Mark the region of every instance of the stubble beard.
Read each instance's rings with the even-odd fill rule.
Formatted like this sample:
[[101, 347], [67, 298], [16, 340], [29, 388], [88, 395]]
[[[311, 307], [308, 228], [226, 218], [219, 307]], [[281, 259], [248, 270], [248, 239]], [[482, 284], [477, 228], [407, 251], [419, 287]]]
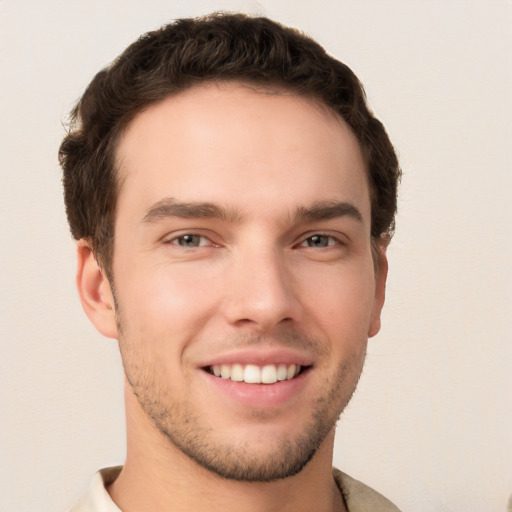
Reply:
[[[143, 340], [128, 343], [119, 324], [121, 351], [126, 378], [142, 409], [161, 434], [191, 460], [221, 478], [243, 482], [268, 482], [290, 477], [299, 473], [312, 459], [329, 433], [335, 426], [341, 414], [353, 395], [362, 370], [366, 351], [366, 343], [361, 350], [338, 368], [334, 376], [326, 381], [322, 388], [326, 391], [315, 400], [310, 416], [304, 423], [301, 433], [292, 438], [285, 431], [281, 439], [268, 439], [268, 450], [264, 453], [254, 449], [249, 439], [237, 444], [237, 440], [219, 441], [219, 433], [208, 423], [208, 419], [194, 412], [188, 402], [176, 400], [172, 392], [165, 384], [165, 371], [159, 371], [158, 361], [151, 368], [137, 352], [137, 346], [144, 346]], [[265, 422], [264, 414], [258, 419], [255, 411], [255, 421]]]

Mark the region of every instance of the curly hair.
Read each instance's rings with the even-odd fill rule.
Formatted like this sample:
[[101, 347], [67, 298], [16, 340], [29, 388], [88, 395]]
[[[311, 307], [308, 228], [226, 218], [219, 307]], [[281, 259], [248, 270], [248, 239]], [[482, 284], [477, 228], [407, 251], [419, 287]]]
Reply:
[[349, 67], [327, 54], [321, 46], [303, 33], [263, 17], [253, 17], [241, 14], [216, 13], [204, 17], [180, 19], [159, 29], [145, 34], [132, 44], [111, 64], [96, 75], [71, 113], [69, 130], [59, 149], [59, 161], [62, 168], [66, 211], [72, 235], [76, 239], [87, 239], [101, 265], [110, 272], [113, 252], [116, 201], [120, 186], [116, 163], [116, 148], [125, 129], [138, 113], [165, 98], [201, 83], [210, 81], [236, 81], [271, 88], [279, 88], [319, 100], [328, 106], [348, 124], [359, 141], [366, 159], [371, 203], [371, 235], [373, 243], [379, 240], [389, 241], [393, 233], [397, 202], [397, 188], [401, 173], [395, 151], [381, 122], [374, 117], [367, 105], [363, 87]]

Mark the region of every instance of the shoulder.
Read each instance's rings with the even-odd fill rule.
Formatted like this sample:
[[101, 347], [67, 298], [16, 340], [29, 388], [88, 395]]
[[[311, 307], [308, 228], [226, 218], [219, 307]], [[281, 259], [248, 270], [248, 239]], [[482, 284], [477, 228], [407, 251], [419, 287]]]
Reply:
[[370, 510], [373, 512], [401, 512], [395, 505], [382, 495], [368, 486], [333, 467], [333, 475], [335, 480], [343, 495], [349, 512], [367, 512]]

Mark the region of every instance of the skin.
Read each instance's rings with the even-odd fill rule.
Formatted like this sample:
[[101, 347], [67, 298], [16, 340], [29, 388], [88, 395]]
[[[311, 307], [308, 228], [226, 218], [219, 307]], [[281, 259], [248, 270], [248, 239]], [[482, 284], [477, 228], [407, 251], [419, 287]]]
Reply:
[[[127, 460], [119, 478], [108, 488], [113, 499], [123, 511], [162, 510], [334, 511], [345, 507], [331, 475], [335, 423], [354, 391], [363, 365], [368, 338], [379, 332], [387, 268], [384, 246], [379, 247], [379, 270], [376, 275], [370, 239], [370, 199], [364, 160], [358, 142], [346, 124], [326, 107], [312, 100], [287, 93], [264, 93], [236, 83], [200, 85], [147, 109], [133, 120], [120, 142], [117, 155], [123, 183], [118, 199], [113, 264], [114, 287], [110, 285], [86, 240], [78, 243], [78, 286], [85, 311], [100, 333], [119, 340], [126, 376]], [[302, 381], [284, 401], [266, 403], [274, 385], [260, 385], [260, 402], [236, 399], [213, 384], [204, 363], [229, 357], [271, 357], [277, 350], [308, 362], [308, 371], [301, 376]]]

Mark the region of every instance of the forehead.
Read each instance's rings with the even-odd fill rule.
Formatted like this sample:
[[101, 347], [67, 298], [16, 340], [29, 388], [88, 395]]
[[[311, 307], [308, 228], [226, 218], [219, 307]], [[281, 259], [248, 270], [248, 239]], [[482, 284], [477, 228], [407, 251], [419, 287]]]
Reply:
[[207, 201], [241, 209], [249, 209], [256, 204], [271, 210], [284, 207], [296, 208], [311, 202], [338, 200], [356, 202], [361, 210], [369, 215], [369, 197], [365, 165], [360, 146], [347, 124], [330, 109], [318, 101], [286, 91], [264, 90], [236, 83], [209, 83], [192, 88], [152, 106], [137, 116], [128, 127], [119, 143], [117, 159], [123, 185], [118, 199], [118, 214], [125, 206], [142, 211], [165, 196], [187, 201]]

